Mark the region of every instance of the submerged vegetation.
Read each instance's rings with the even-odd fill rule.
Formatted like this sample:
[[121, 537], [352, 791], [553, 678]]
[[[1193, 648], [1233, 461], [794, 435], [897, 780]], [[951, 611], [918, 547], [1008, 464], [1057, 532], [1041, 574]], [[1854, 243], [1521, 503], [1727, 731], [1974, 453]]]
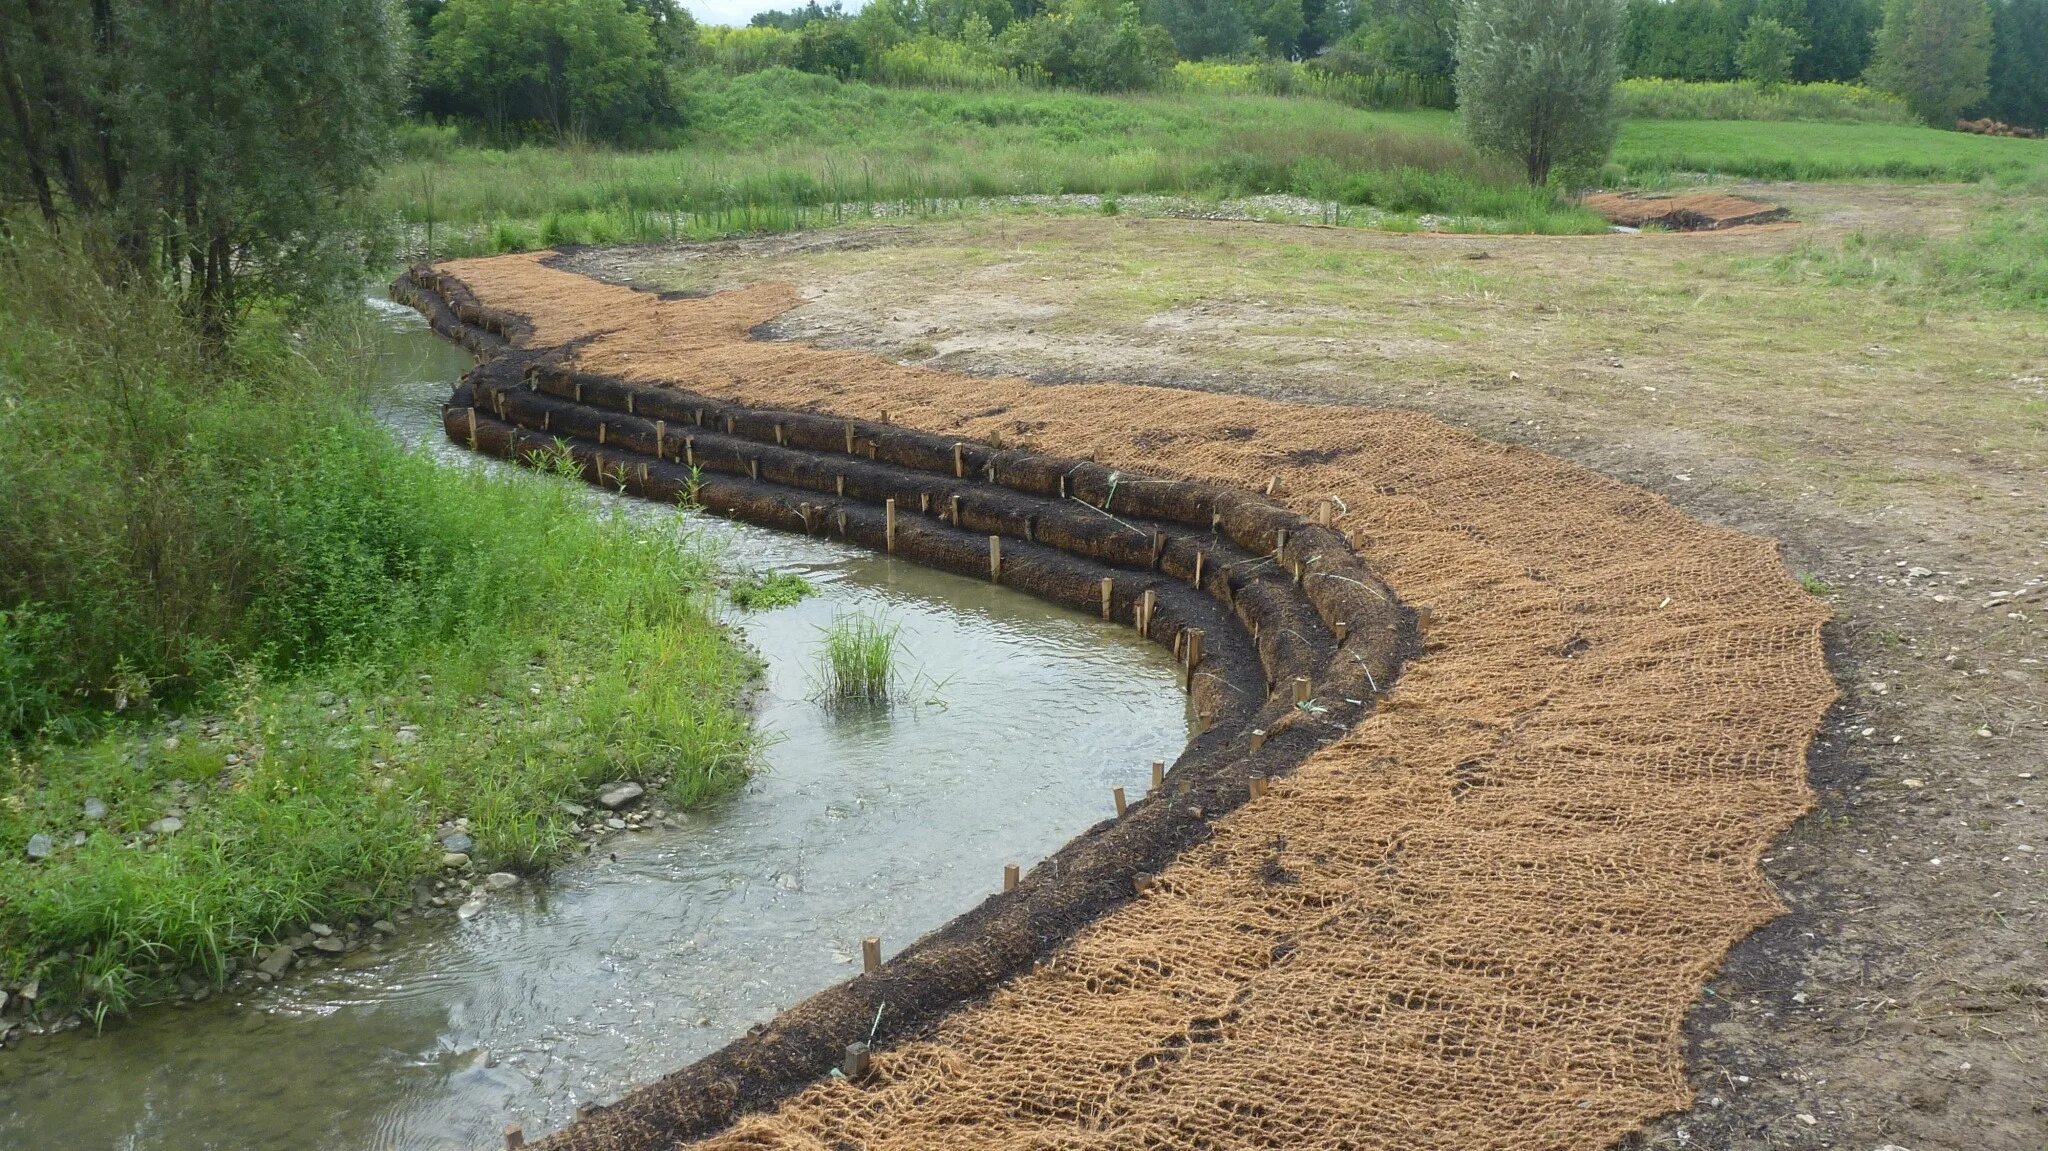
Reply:
[[900, 627], [876, 614], [855, 613], [836, 617], [826, 629], [819, 664], [823, 695], [833, 704], [881, 704], [893, 700], [898, 680], [896, 661]]
[[261, 943], [318, 918], [369, 917], [410, 900], [413, 877], [442, 863], [436, 830], [462, 817], [476, 865], [539, 867], [568, 843], [573, 819], [562, 809], [611, 779], [667, 780], [671, 799], [685, 804], [743, 779], [752, 735], [735, 703], [747, 665], [709, 620], [710, 559], [674, 533], [595, 515], [571, 479], [447, 469], [400, 448], [361, 403], [348, 315], [315, 315], [294, 329], [258, 314], [217, 351], [167, 293], [104, 281], [78, 244], [53, 241], [25, 228], [0, 244], [0, 465], [12, 497], [0, 505], [0, 720], [0, 891], [0, 982], [38, 982], [43, 1006], [120, 1011], [161, 980], [190, 970], [217, 981]]

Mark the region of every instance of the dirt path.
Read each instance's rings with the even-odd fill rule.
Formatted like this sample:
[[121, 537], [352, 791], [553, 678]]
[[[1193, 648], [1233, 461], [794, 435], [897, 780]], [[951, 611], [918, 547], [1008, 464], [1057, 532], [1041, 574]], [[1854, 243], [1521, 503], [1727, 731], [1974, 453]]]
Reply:
[[[1805, 746], [1834, 690], [1820, 659], [1818, 607], [1786, 575], [1769, 543], [1687, 519], [1654, 497], [1535, 452], [1488, 443], [1424, 416], [1111, 384], [1040, 385], [894, 366], [864, 353], [750, 340], [747, 333], [802, 301], [773, 282], [693, 301], [630, 293], [520, 257], [449, 265], [488, 304], [532, 317], [535, 345], [575, 345], [577, 367], [754, 403], [871, 418], [978, 440], [992, 435], [1143, 472], [1277, 490], [1300, 513], [1336, 498], [1339, 528], [1407, 603], [1429, 607], [1426, 655], [1411, 664], [1388, 706], [1328, 744], [1270, 794], [1215, 822], [1214, 839], [1167, 869], [1149, 895], [1087, 928], [1061, 957], [920, 1039], [883, 1052], [872, 1081], [824, 1083], [711, 1142], [717, 1146], [1017, 1147], [1047, 1144], [1498, 1148], [1603, 1146], [1690, 1100], [1678, 1036], [1702, 983], [1726, 949], [1777, 910], [1756, 866], [1769, 843], [1806, 808]], [[561, 1134], [558, 1147], [653, 1146], [674, 1101], [659, 1083]], [[883, 263], [888, 253], [825, 248]]]
[[1829, 646], [1849, 699], [1834, 713], [1811, 766], [1821, 806], [1772, 849], [1764, 873], [1792, 912], [1737, 948], [1689, 1023], [1696, 1106], [1637, 1138], [1653, 1146], [2037, 1149], [2048, 1144], [2048, 999], [2040, 852], [2048, 849], [2048, 661], [2040, 625], [2048, 604], [2048, 327], [2038, 315], [1932, 303], [1802, 281], [1782, 269], [1853, 230], [1947, 233], [1961, 226], [1979, 193], [1932, 188], [1769, 186], [1741, 191], [1791, 206], [1804, 225], [1795, 233], [1551, 241], [1399, 236], [1209, 224], [1007, 221], [652, 253], [593, 254], [589, 267], [667, 287], [714, 288], [779, 278], [799, 284], [809, 302], [772, 325], [777, 333], [955, 369], [1061, 378], [1136, 378], [1231, 392], [1420, 409], [1503, 441], [1526, 443], [1659, 492], [1695, 516], [1784, 540], [1791, 566], [1828, 585], [1839, 616]]

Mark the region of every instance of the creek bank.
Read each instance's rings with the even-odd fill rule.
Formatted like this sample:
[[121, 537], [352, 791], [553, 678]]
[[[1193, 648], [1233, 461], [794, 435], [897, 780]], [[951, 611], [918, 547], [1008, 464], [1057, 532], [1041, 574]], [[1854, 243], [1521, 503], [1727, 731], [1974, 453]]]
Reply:
[[836, 1067], [851, 1044], [902, 1041], [1048, 957], [1095, 919], [1147, 892], [1157, 871], [1209, 836], [1209, 821], [1243, 804], [1362, 716], [1393, 683], [1416, 640], [1415, 620], [1331, 526], [1335, 508], [1326, 500], [1313, 520], [1239, 488], [1138, 474], [1041, 452], [1022, 436], [948, 437], [892, 425], [888, 418], [844, 419], [816, 412], [755, 408], [680, 389], [568, 369], [564, 349], [525, 350], [533, 326], [523, 315], [483, 305], [461, 280], [418, 265], [395, 283], [392, 292], [482, 359], [444, 410], [446, 434], [473, 450], [552, 470], [575, 470], [589, 482], [634, 495], [855, 543], [959, 574], [972, 574], [1132, 625], [1142, 637], [1172, 648], [1197, 714], [1197, 735], [1144, 799], [1075, 839], [1021, 881], [858, 976], [783, 1011], [771, 1025], [589, 1117], [561, 1139], [651, 1143], [703, 1135], [796, 1092]]

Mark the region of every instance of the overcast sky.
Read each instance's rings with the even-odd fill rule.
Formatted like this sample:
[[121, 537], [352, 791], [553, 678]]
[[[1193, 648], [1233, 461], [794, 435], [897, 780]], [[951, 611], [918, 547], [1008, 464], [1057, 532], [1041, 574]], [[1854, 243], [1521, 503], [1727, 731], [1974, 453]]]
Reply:
[[[684, 0], [684, 7], [701, 23], [708, 24], [745, 25], [753, 14], [772, 8], [801, 6], [802, 0], [793, 0], [787, 3], [778, 3], [771, 0]], [[851, 11], [862, 6], [861, 0], [844, 4]]]

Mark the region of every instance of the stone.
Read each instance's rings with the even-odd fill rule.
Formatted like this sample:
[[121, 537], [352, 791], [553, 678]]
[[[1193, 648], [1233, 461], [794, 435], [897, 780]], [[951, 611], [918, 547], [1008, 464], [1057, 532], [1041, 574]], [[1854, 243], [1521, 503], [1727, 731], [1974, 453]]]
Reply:
[[330, 954], [339, 954], [345, 951], [347, 946], [344, 940], [330, 936], [315, 940], [313, 946], [316, 950]]
[[442, 868], [456, 870], [464, 869], [470, 866], [471, 859], [466, 853], [458, 852], [445, 852], [442, 857]]
[[48, 834], [39, 834], [32, 835], [26, 844], [26, 853], [28, 858], [32, 860], [41, 860], [49, 858], [54, 854], [56, 849], [53, 839]]
[[467, 853], [473, 848], [474, 844], [473, 838], [464, 831], [453, 831], [443, 835], [441, 842], [445, 851]]
[[485, 905], [481, 899], [472, 898], [461, 905], [457, 910], [458, 918], [465, 921], [473, 917], [482, 911]]
[[503, 872], [494, 872], [487, 876], [484, 881], [485, 887], [493, 891], [501, 891], [509, 889], [518, 885], [520, 881], [519, 877], [513, 873]]
[[379, 919], [371, 924], [371, 930], [381, 935], [388, 936], [394, 936], [399, 932], [396, 924], [388, 920]]
[[108, 805], [101, 799], [97, 797], [89, 797], [83, 803], [83, 816], [89, 821], [98, 821], [106, 817], [109, 811]]
[[421, 737], [419, 728], [411, 725], [399, 727], [394, 734], [394, 742], [400, 745], [409, 745], [417, 743]]
[[258, 964], [257, 969], [260, 975], [266, 975], [274, 979], [289, 969], [295, 960], [295, 954], [289, 946], [280, 946], [270, 950]]
[[183, 823], [179, 817], [173, 816], [167, 816], [152, 822], [144, 830], [152, 834], [167, 835], [175, 833], [182, 829]]
[[309, 924], [308, 929], [313, 936], [324, 938], [334, 935], [334, 929], [329, 925], [322, 923], [316, 922]]
[[604, 807], [611, 810], [617, 810], [633, 802], [645, 794], [644, 788], [636, 782], [621, 782], [605, 790], [599, 797], [599, 803]]
[[587, 815], [588, 809], [581, 805], [564, 801], [557, 804], [559, 810], [572, 817], [579, 819]]
[[612, 830], [624, 830], [627, 825], [624, 820], [616, 818], [612, 818], [605, 821], [605, 825]]

